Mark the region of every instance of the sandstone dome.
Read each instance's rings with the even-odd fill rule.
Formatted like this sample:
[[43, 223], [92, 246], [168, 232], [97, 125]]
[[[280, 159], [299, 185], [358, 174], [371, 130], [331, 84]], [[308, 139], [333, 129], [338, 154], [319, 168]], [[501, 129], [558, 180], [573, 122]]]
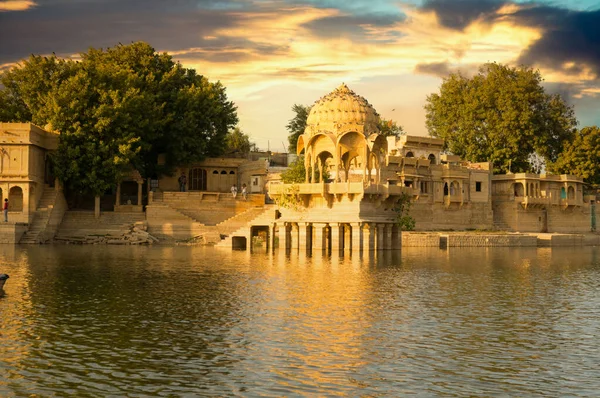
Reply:
[[368, 101], [351, 90], [344, 84], [343, 84], [314, 103], [307, 118], [307, 126], [304, 134], [312, 136], [318, 133], [328, 133], [339, 134], [354, 130], [367, 136], [378, 131], [379, 115]]

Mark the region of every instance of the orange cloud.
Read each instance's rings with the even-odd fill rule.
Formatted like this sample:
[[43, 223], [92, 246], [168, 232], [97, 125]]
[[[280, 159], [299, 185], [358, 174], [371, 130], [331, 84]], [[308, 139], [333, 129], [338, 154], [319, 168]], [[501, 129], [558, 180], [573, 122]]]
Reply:
[[19, 11], [24, 11], [34, 7], [37, 5], [34, 1], [22, 0], [9, 0], [7, 1], [0, 1], [0, 12]]

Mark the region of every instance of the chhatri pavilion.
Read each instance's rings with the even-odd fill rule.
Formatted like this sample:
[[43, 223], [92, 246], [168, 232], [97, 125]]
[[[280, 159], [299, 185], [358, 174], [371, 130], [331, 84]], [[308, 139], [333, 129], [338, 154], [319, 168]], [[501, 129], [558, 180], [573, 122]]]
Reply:
[[318, 100], [311, 109], [304, 134], [300, 136], [297, 147], [298, 155], [304, 154], [306, 175], [304, 183], [269, 185], [269, 195], [281, 204], [280, 215], [273, 227], [273, 237], [277, 234], [280, 248], [351, 250], [391, 249], [400, 247], [400, 232], [396, 222], [396, 204], [407, 197], [412, 203], [412, 211], [421, 229], [438, 229], [492, 228], [491, 173], [489, 163], [467, 164], [455, 156], [442, 155], [443, 141], [435, 138], [406, 136], [400, 138], [383, 136], [379, 130], [380, 116], [369, 102], [343, 84], [332, 92]]

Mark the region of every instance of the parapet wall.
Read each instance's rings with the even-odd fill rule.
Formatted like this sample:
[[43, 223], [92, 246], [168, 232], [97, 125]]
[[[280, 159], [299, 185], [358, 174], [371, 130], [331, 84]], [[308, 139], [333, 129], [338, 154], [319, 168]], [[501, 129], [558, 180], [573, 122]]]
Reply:
[[596, 234], [497, 234], [475, 233], [432, 233], [410, 232], [403, 231], [402, 234], [402, 247], [517, 247], [546, 247], [569, 246], [583, 246], [600, 245], [600, 235]]

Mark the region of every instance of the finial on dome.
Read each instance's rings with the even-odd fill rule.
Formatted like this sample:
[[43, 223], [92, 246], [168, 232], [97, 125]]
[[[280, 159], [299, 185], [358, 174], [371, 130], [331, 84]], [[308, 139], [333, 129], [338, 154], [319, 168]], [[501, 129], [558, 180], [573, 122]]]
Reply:
[[336, 91], [341, 92], [351, 92], [351, 91], [345, 83], [342, 83], [336, 90]]

